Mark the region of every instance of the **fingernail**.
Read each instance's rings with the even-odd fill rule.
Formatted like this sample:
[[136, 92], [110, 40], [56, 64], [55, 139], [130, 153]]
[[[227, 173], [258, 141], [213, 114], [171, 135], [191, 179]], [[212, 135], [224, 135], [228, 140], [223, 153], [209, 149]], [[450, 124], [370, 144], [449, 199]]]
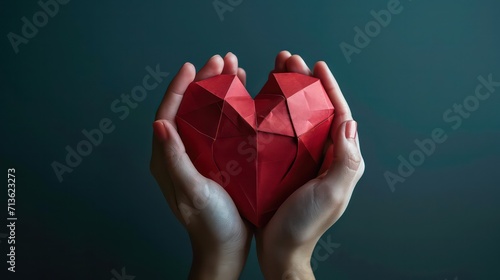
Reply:
[[233, 53], [229, 51], [230, 52], [226, 52], [228, 53], [224, 56], [226, 57], [231, 54]]
[[179, 72], [189, 64], [189, 62], [185, 62], [179, 69]]
[[154, 135], [158, 141], [163, 141], [167, 140], [167, 134], [166, 129], [164, 125], [161, 121], [158, 120], [153, 123], [153, 129]]
[[217, 58], [218, 57], [222, 57], [218, 54], [214, 55], [209, 59], [211, 60]]
[[345, 137], [349, 139], [354, 139], [356, 138], [357, 130], [357, 122], [353, 120], [347, 122], [345, 132]]

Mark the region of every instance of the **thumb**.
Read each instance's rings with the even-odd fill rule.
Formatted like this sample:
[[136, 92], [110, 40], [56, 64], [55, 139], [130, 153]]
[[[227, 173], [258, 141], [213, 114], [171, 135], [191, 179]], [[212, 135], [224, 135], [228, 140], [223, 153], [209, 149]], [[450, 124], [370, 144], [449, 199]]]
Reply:
[[153, 123], [154, 132], [158, 145], [159, 151], [167, 168], [168, 172], [174, 183], [178, 183], [184, 186], [192, 185], [198, 183], [201, 175], [196, 169], [186, 152], [185, 147], [176, 129], [167, 120], [158, 120]]
[[352, 119], [341, 124], [335, 132], [333, 149], [333, 159], [331, 164], [328, 168], [326, 175], [323, 178], [323, 182], [327, 185], [333, 185], [342, 186], [342, 188], [350, 188], [354, 186], [362, 175], [364, 169], [364, 165], [359, 146], [359, 141], [357, 133], [357, 123]]

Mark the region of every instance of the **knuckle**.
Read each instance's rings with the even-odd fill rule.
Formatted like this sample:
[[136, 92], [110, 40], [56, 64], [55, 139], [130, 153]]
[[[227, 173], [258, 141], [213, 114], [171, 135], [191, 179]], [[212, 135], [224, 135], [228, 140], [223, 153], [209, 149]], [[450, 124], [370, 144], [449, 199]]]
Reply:
[[360, 166], [363, 161], [362, 157], [358, 151], [354, 151], [351, 149], [349, 149], [344, 160], [345, 165], [348, 169], [357, 172], [360, 167]]
[[366, 168], [364, 159], [362, 157], [358, 171], [360, 177], [364, 174], [365, 168]]
[[318, 201], [322, 201], [325, 202], [320, 204], [332, 205], [333, 206], [338, 205], [344, 202], [346, 195], [346, 191], [342, 188], [335, 188], [330, 185], [326, 183], [320, 183], [315, 190], [316, 199], [314, 200]]

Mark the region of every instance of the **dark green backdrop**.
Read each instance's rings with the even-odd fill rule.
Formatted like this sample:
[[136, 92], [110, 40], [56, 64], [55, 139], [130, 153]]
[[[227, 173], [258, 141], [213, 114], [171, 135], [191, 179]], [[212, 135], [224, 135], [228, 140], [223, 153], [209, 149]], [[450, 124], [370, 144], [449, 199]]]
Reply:
[[[480, 88], [481, 100], [474, 96], [480, 76], [500, 82], [500, 5], [498, 1], [419, 1], [402, 0], [385, 27], [373, 23], [372, 9], [376, 12], [396, 4], [394, 0], [358, 1], [191, 1], [84, 1], [70, 0], [44, 22], [42, 7], [35, 1], [3, 1], [0, 9], [1, 21], [1, 124], [0, 173], [7, 174], [7, 168], [16, 167], [16, 216], [16, 279], [128, 279], [181, 279], [185, 278], [189, 270], [191, 255], [188, 237], [170, 211], [148, 169], [154, 113], [170, 80], [185, 60], [192, 62], [199, 68], [212, 54], [234, 52], [247, 72], [249, 92], [256, 93], [264, 83], [278, 51], [286, 49], [299, 54], [311, 65], [318, 60], [327, 61], [338, 80], [358, 122], [363, 152], [367, 168], [343, 217], [322, 237], [326, 244], [329, 239], [337, 247], [318, 248], [316, 275], [318, 279], [500, 279], [500, 203], [499, 149], [500, 129], [500, 88], [488, 95], [488, 87]], [[65, 173], [59, 181], [51, 165], [55, 161], [64, 164], [68, 145], [74, 149], [85, 137], [81, 131], [97, 128], [103, 118], [109, 118], [115, 128], [69, 173]], [[123, 106], [119, 97], [142, 83], [148, 67], [157, 67], [169, 75], [126, 115], [114, 112], [110, 105]], [[7, 275], [7, 225], [7, 181], [1, 183], [0, 218], [0, 279]], [[446, 133], [446, 140], [424, 155], [414, 141], [432, 137], [435, 127]], [[252, 251], [241, 279], [262, 279], [256, 257]], [[23, 17], [33, 24], [33, 15], [40, 26], [36, 34], [27, 28], [28, 39], [23, 36]], [[355, 50], [355, 26], [365, 30], [367, 24], [373, 38], [357, 38], [359, 48]], [[401, 158], [417, 165], [411, 176], [407, 166], [398, 172]], [[349, 64], [341, 49], [342, 41], [352, 46]], [[391, 190], [385, 176], [390, 171], [395, 184]], [[468, 111], [459, 113], [454, 104], [464, 104]], [[214, 5], [225, 11], [219, 15]]]

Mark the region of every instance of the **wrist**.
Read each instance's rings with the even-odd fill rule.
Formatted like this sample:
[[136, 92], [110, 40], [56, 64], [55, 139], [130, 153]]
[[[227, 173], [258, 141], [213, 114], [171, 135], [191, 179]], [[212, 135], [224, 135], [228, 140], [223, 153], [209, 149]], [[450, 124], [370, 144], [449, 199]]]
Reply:
[[195, 280], [198, 279], [238, 279], [241, 269], [238, 264], [233, 261], [227, 259], [219, 256], [204, 256], [194, 255], [189, 276], [189, 279]]
[[276, 251], [269, 253], [265, 253], [259, 259], [263, 274], [266, 279], [280, 279], [293, 280], [297, 279], [304, 280], [315, 279], [310, 262], [312, 252], [305, 248], [289, 251], [283, 251], [285, 252]]
[[193, 246], [193, 258], [190, 272], [189, 279], [238, 279], [241, 272], [245, 264], [248, 251], [246, 247], [230, 248], [223, 248], [223, 246], [211, 246], [208, 248], [201, 248], [197, 246]]

